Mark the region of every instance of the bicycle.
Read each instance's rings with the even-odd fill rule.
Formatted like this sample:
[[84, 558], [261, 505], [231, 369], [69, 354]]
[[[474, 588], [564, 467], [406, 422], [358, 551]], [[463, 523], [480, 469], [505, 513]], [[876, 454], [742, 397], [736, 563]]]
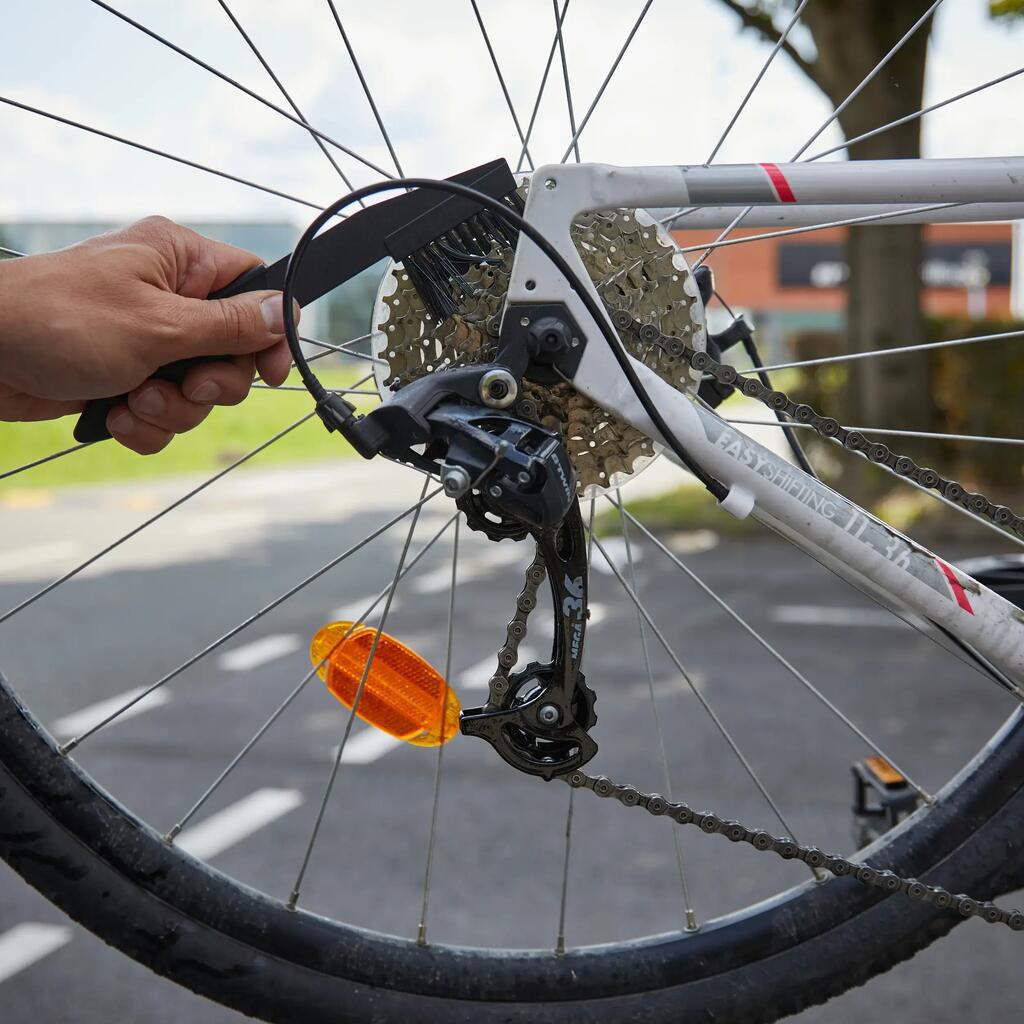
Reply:
[[[366, 459], [390, 459], [424, 475], [418, 501], [64, 744], [51, 737], [5, 681], [0, 687], [0, 764], [4, 859], [58, 906], [119, 949], [194, 991], [264, 1020], [676, 1020], [710, 1014], [719, 1020], [773, 1020], [830, 997], [911, 955], [967, 917], [1024, 931], [1024, 913], [991, 901], [1022, 884], [1021, 711], [934, 795], [902, 772], [917, 808], [864, 849], [846, 858], [797, 841], [768, 791], [692, 679], [637, 591], [629, 529], [688, 574], [686, 565], [622, 505], [620, 489], [659, 455], [688, 470], [731, 517], [754, 518], [928, 636], [1018, 704], [1024, 693], [1024, 613], [998, 591], [923, 548], [802, 469], [799, 445], [786, 457], [761, 446], [716, 409], [734, 391], [770, 409], [791, 441], [798, 426], [854, 453], [1020, 543], [1024, 518], [773, 387], [764, 367], [738, 371], [704, 325], [714, 283], [699, 259], [692, 267], [650, 208], [692, 208], [726, 235], [759, 208], [783, 211], [782, 227], [823, 222], [1005, 219], [1024, 215], [1022, 158], [624, 168], [568, 162], [516, 176], [500, 159], [445, 180], [401, 177], [357, 189], [319, 213], [291, 255], [234, 287], [278, 287], [305, 303], [383, 256], [390, 259], [378, 292], [369, 354], [339, 346], [373, 368], [353, 389], [324, 388], [285, 301], [288, 341], [315, 415]], [[449, 711], [460, 521], [499, 545], [533, 538], [537, 545], [481, 707], [461, 710], [461, 730], [525, 775], [563, 782], [633, 810], [671, 819], [686, 915], [675, 933], [589, 947], [565, 947], [566, 840], [558, 934], [553, 950], [466, 949], [429, 942], [426, 925]], [[436, 770], [421, 912], [416, 936], [405, 939], [356, 928], [299, 907], [303, 885], [362, 698], [373, 696], [372, 664], [405, 656], [385, 631], [398, 585], [449, 524], [455, 524], [444, 672], [437, 674]], [[312, 668], [171, 828], [157, 831], [118, 803], [72, 756], [82, 744], [302, 589], [405, 519], [410, 524], [391, 580], [367, 609], [317, 638]], [[782, 827], [774, 830], [697, 809], [676, 798], [589, 773], [602, 686], [599, 670], [583, 677], [590, 563], [596, 548], [636, 610], [652, 701], [655, 687], [646, 646], [652, 637], [665, 649]], [[285, 900], [255, 891], [182, 850], [177, 838], [319, 671], [330, 677], [333, 655], [354, 636], [366, 647], [338, 687], [349, 712], [295, 883]], [[805, 866], [806, 881], [721, 919], [698, 923], [686, 885], [678, 835], [682, 825]], [[514, 670], [546, 577], [553, 593], [552, 659]], [[748, 623], [724, 605], [757, 644], [890, 766], [896, 763]], [[408, 558], [420, 511], [442, 494], [458, 505], [433, 540]], [[626, 560], [621, 569], [592, 525], [598, 498], [620, 511]], [[2, 625], [95, 562], [92, 558], [0, 615]], [[345, 394], [371, 380], [383, 402], [364, 413]], [[77, 435], [94, 444], [99, 415], [86, 413]], [[355, 212], [350, 207], [401, 188], [408, 191]], [[208, 485], [204, 484], [142, 524], [141, 530]], [[380, 606], [378, 626], [358, 628]]]

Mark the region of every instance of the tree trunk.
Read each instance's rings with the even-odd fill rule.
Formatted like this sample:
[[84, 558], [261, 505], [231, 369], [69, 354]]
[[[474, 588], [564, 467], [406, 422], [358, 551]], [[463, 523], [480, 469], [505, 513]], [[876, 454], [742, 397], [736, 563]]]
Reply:
[[[919, 226], [879, 225], [850, 228], [848, 242], [847, 342], [850, 350], [860, 351], [914, 344], [925, 341], [925, 326], [920, 304], [921, 233]], [[817, 0], [805, 10], [804, 19], [813, 36], [819, 57], [813, 66], [815, 80], [837, 107], [926, 10], [930, 0]], [[910, 355], [850, 363], [846, 406], [841, 412], [848, 422], [905, 429], [928, 429], [932, 422], [932, 404], [924, 356]], [[845, 138], [851, 138], [921, 109], [930, 22], [919, 29], [840, 117]], [[850, 147], [851, 160], [912, 158], [920, 156], [920, 120], [916, 120]]]

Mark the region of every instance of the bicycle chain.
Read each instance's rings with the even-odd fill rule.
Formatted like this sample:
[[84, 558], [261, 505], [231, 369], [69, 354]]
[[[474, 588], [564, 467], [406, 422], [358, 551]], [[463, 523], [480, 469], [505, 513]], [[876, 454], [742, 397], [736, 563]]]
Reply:
[[[652, 815], [669, 817], [678, 825], [694, 825], [706, 834], [722, 835], [734, 843], [744, 843], [761, 853], [773, 853], [785, 860], [801, 860], [817, 874], [823, 871], [837, 877], [850, 877], [865, 885], [893, 893], [900, 892], [914, 900], [959, 913], [964, 918], [979, 917], [987, 923], [1002, 924], [1016, 931], [1024, 931], [1024, 911], [1003, 908], [988, 900], [980, 900], [861, 863], [760, 830], [709, 812], [697, 812], [684, 802], [673, 802], [656, 793], [645, 793], [632, 786], [618, 784], [604, 776], [592, 776], [578, 769], [558, 777], [575, 789], [588, 789], [603, 798], [613, 798], [626, 807], [642, 807]], [[946, 480], [933, 470], [920, 468], [909, 457], [896, 455], [884, 445], [868, 441], [860, 432], [846, 429], [831, 417], [822, 417], [810, 405], [796, 403], [783, 392], [775, 390], [677, 339], [661, 334], [653, 325], [640, 323], [625, 310], [613, 310], [612, 319], [620, 330], [628, 326], [638, 330], [642, 341], [663, 345], [670, 355], [682, 357], [697, 372], [710, 374], [719, 383], [729, 385], [802, 423], [809, 423], [821, 437], [837, 440], [851, 451], [865, 451], [871, 461], [888, 466], [897, 476], [908, 477], [964, 507], [1024, 536], [1024, 520], [1004, 506], [996, 506], [982, 495], [969, 492], [955, 481]], [[498, 666], [489, 683], [490, 700], [497, 704], [509, 689], [509, 674], [518, 660], [518, 650], [528, 631], [528, 616], [537, 605], [537, 592], [547, 573], [539, 552], [526, 570], [524, 586], [517, 599], [517, 611], [507, 627], [506, 642], [498, 653]]]
[[489, 683], [489, 702], [496, 705], [500, 704], [507, 691], [510, 684], [509, 674], [517, 663], [519, 647], [527, 632], [527, 618], [537, 604], [537, 595], [539, 588], [546, 578], [546, 567], [538, 549], [533, 561], [526, 570], [524, 586], [517, 598], [515, 615], [507, 626], [506, 642], [497, 654], [497, 668]]
[[724, 819], [710, 812], [697, 812], [684, 803], [670, 801], [656, 793], [646, 794], [630, 786], [616, 784], [604, 776], [590, 776], [578, 769], [560, 777], [572, 787], [588, 789], [603, 798], [615, 798], [626, 807], [641, 806], [654, 816], [668, 816], [679, 825], [694, 825], [706, 834], [723, 835], [733, 843], [747, 843], [759, 852], [772, 852], [786, 860], [801, 860], [813, 869], [826, 871], [837, 877], [852, 877], [863, 884], [883, 889], [889, 893], [901, 892], [915, 900], [931, 903], [941, 909], [953, 909], [966, 918], [977, 916], [991, 924], [1003, 924], [1016, 931], [1024, 930], [1024, 911], [1003, 909], [990, 901], [978, 900], [964, 894], [954, 894], [941, 887], [931, 886], [912, 878], [904, 878], [886, 869], [878, 869], [811, 847], [801, 845], [791, 838], [774, 836], [768, 832], [749, 828], [738, 821]]
[[630, 328], [638, 332], [641, 341], [662, 346], [669, 355], [683, 358], [695, 372], [708, 375], [720, 384], [732, 387], [748, 397], [759, 401], [777, 413], [784, 413], [797, 423], [809, 425], [822, 438], [840, 443], [848, 450], [862, 453], [872, 462], [886, 467], [897, 477], [909, 479], [923, 488], [934, 490], [947, 500], [1024, 538], [1024, 519], [1005, 506], [996, 504], [979, 492], [972, 492], [956, 481], [946, 479], [933, 469], [920, 467], [908, 456], [895, 454], [883, 443], [870, 441], [862, 432], [845, 428], [833, 417], [822, 416], [810, 405], [793, 401], [785, 392], [765, 386], [757, 377], [744, 374], [731, 365], [717, 361], [709, 353], [697, 350], [683, 340], [662, 334], [653, 324], [643, 324], [627, 310], [612, 310], [612, 321], [619, 330]]

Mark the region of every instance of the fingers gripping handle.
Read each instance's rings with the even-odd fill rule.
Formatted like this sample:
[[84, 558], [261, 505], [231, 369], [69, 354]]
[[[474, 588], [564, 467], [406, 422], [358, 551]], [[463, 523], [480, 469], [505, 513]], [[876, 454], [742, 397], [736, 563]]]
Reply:
[[[127, 401], [127, 393], [89, 401], [78, 419], [74, 431], [74, 439], [80, 443], [89, 443], [111, 438], [106, 422], [108, 414], [114, 407]], [[244, 273], [223, 288], [209, 295], [208, 299], [221, 299], [246, 292], [267, 289], [272, 286], [268, 283], [267, 265], [259, 264]], [[161, 367], [153, 374], [154, 378], [180, 384], [192, 366], [213, 362], [222, 362], [232, 358], [228, 356], [198, 356], [171, 362]]]

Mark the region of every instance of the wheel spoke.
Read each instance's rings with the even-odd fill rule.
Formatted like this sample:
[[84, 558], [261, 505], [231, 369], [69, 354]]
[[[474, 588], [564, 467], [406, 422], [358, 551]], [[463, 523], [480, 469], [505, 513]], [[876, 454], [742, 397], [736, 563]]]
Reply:
[[295, 909], [301, 894], [301, 889], [338, 773], [346, 745], [348, 741], [365, 687], [386, 624], [408, 552], [418, 522], [421, 509], [426, 497], [431, 478], [426, 475], [422, 492], [407, 533], [394, 576], [387, 592], [384, 606], [352, 704], [341, 740], [336, 753], [314, 824], [295, 883], [289, 896], [287, 904], [290, 909]]
[[928, 342], [890, 348], [844, 353], [832, 356], [778, 363], [763, 368], [767, 371], [771, 371], [839, 363], [872, 358], [879, 358], [897, 354], [901, 354], [1001, 340], [1024, 337], [1024, 330], [1018, 330], [932, 342]]
[[[861, 426], [847, 427], [862, 433], [938, 440], [1002, 444], [1019, 446], [1024, 444], [1024, 439], [993, 436], [893, 429]], [[793, 427], [813, 430], [813, 425], [793, 422], [781, 423], [775, 420], [766, 420], [747, 418], [727, 418], [726, 422], [749, 425], [783, 427]]]
[[235, 88], [327, 143], [333, 146], [373, 170], [388, 178], [393, 176], [366, 158], [309, 124], [305, 123], [298, 117], [272, 102], [216, 68], [110, 5], [103, 0], [90, 0], [94, 4]]
[[[843, 112], [884, 68], [906, 43], [931, 16], [944, 0], [935, 0], [930, 6], [849, 94], [791, 157], [791, 162], [798, 160], [810, 146]], [[752, 210], [754, 206], [746, 206], [706, 249], [702, 256], [695, 263], [693, 269], [699, 268], [720, 243], [739, 225]]]
[[[809, 0], [801, 0], [788, 23], [750, 86], [730, 120], [724, 129], [705, 162], [704, 166], [708, 166], [712, 163], [770, 67], [776, 56], [785, 45], [792, 30], [799, 20]], [[665, 226], [670, 222], [686, 216], [693, 212], [697, 207], [678, 208], [671, 216], [657, 222]]]
[[622, 45], [611, 67], [607, 73], [590, 105], [559, 162], [565, 164], [576, 145], [580, 136], [591, 118], [602, 98], [606, 89], [652, 5], [653, 0], [646, 0], [645, 4]]
[[90, 729], [73, 738], [61, 747], [62, 753], [68, 753], [88, 738], [106, 727], [139, 702], [183, 673], [205, 657], [304, 589], [412, 513], [418, 514], [423, 505], [442, 491], [438, 488], [431, 493], [391, 519], [345, 551], [328, 562], [193, 655], [152, 684], [138, 692], [135, 696]]
[[528, 143], [515, 110], [514, 106], [498, 61], [485, 26], [476, 0], [469, 0], [495, 72], [508, 109], [511, 116], [530, 169], [534, 170], [534, 163], [528, 148]]
[[568, 118], [573, 140], [572, 147], [576, 164], [581, 162], [577, 133], [570, 78], [568, 69], [562, 25], [562, 19], [559, 14], [558, 5], [558, 0], [552, 0], [556, 30], [556, 38], [559, 51], [566, 97]]
[[[417, 942], [421, 945], [426, 944], [429, 903], [436, 839], [438, 814], [443, 774], [443, 754], [447, 743], [441, 742], [438, 746], [425, 868], [420, 917], [417, 932]], [[455, 604], [460, 536], [460, 512], [454, 517], [455, 527], [449, 595], [448, 620], [444, 675], [446, 686], [442, 716], [442, 724], [446, 721], [448, 711], [454, 638]]]
[[569, 0], [564, 0], [555, 35], [553, 38], [527, 128], [523, 145], [516, 166], [517, 174], [521, 171], [526, 155], [526, 148], [532, 135], [539, 109], [545, 90], [550, 70], [558, 44], [559, 32], [566, 16]]
[[323, 209], [323, 205], [241, 177], [118, 135], [30, 105], [5, 96], [0, 96], [1, 103], [127, 146], [210, 174], [319, 211]]
[[24, 257], [28, 254], [2, 246], [0, 246], [0, 252], [7, 258], [19, 258]]
[[[385, 359], [368, 354], [351, 350], [349, 346], [368, 340], [373, 335], [367, 334], [360, 337], [341, 344], [342, 345], [304, 337], [300, 339], [303, 343], [313, 345], [349, 357], [377, 363], [388, 363]], [[307, 362], [323, 356], [317, 355], [307, 359]]]
[[730, 133], [758, 87], [776, 56], [786, 43], [791, 32], [799, 20], [801, 15], [809, 0], [801, 0], [787, 25], [756, 76], [705, 162], [705, 167], [713, 162]]
[[815, 132], [800, 148], [791, 159], [795, 161], [801, 158], [806, 151], [827, 128], [836, 121], [851, 104], [900, 51], [903, 47], [932, 16], [944, 0], [935, 0], [930, 6], [893, 46], [821, 125]]
[[377, 106], [362, 69], [336, 7], [334, 0], [326, 0], [343, 41], [379, 129], [400, 177], [405, 177], [404, 172]]
[[[637, 607], [636, 611], [638, 631], [652, 713], [663, 772], [666, 798], [670, 801], [674, 801], [672, 782], [666, 743], [656, 699], [653, 670], [651, 663], [644, 620]], [[685, 919], [685, 930], [698, 931], [699, 925], [689, 892], [680, 829], [671, 829]], [[628, 583], [635, 591], [637, 584], [631, 542], [621, 497], [621, 491], [616, 489], [617, 501], [616, 506], [619, 510], [620, 527], [625, 551]]]
[[775, 661], [833, 714], [848, 730], [896, 769], [916, 792], [928, 803], [933, 802], [930, 794], [914, 781], [893, 757], [863, 731], [786, 658], [755, 628], [645, 526], [636, 519], [620, 502], [609, 497], [609, 502], [618, 510], [621, 517], [635, 525], [657, 548], [705, 594], [709, 597]]
[[[303, 385], [279, 385], [273, 386], [260, 383], [256, 383], [252, 385], [253, 390], [259, 390], [271, 392], [300, 392], [309, 393], [307, 388]], [[351, 387], [349, 388], [325, 388], [327, 394], [342, 395], [353, 394], [374, 397], [379, 399], [379, 391]]]
[[666, 652], [690, 690], [701, 705], [788, 836], [798, 842], [794, 832], [787, 823], [778, 805], [711, 705], [695, 684], [690, 674], [650, 615], [646, 608], [626, 581], [599, 540], [595, 536], [593, 542], [602, 554], [620, 585], [642, 616], [648, 627]]
[[74, 577], [172, 511], [182, 505], [213, 484], [317, 415], [314, 411], [303, 416], [221, 470], [101, 550], [4, 613], [0, 617], [0, 625]]
[[831, 148], [822, 151], [810, 157], [805, 158], [806, 162], [812, 162], [830, 154], [840, 151], [899, 126], [918, 119], [927, 114], [1011, 79], [1024, 73], [1023, 67], [997, 77], [954, 96], [927, 106], [915, 112], [857, 136]]
[[556, 956], [564, 956], [566, 951], [565, 938], [565, 920], [569, 872], [571, 853], [571, 844], [575, 789], [570, 788], [566, 817], [563, 866], [559, 912], [558, 929], [554, 951]]
[[[309, 128], [309, 122], [282, 82], [251, 37], [229, 7], [225, 0], [217, 0], [222, 9], [242, 37], [286, 101], [303, 124]], [[316, 133], [310, 131], [310, 136], [350, 191], [355, 187], [324, 142]], [[365, 205], [361, 200], [359, 205]]]
[[89, 447], [96, 442], [86, 442], [69, 447], [10, 470], [0, 473], [0, 481], [4, 480], [44, 464]]
[[[725, 239], [715, 245], [720, 248], [761, 241], [768, 239], [809, 233], [836, 227], [876, 222], [918, 214], [960, 207], [967, 204], [961, 203], [943, 203], [895, 210], [879, 213], [852, 217], [815, 224], [744, 236], [739, 238]], [[682, 253], [688, 253], [704, 249], [706, 244], [698, 244], [679, 248]], [[673, 217], [658, 222], [664, 224]]]
[[[168, 832], [164, 838], [172, 843], [174, 839], [259, 741], [314, 677], [326, 661], [326, 657], [310, 669], [273, 712], [178, 822]], [[402, 572], [402, 578], [409, 573], [458, 517], [458, 513], [446, 522], [409, 562]], [[361, 614], [345, 634], [331, 650], [328, 655], [351, 634], [354, 629], [368, 618], [387, 593], [389, 587], [385, 587]]]

